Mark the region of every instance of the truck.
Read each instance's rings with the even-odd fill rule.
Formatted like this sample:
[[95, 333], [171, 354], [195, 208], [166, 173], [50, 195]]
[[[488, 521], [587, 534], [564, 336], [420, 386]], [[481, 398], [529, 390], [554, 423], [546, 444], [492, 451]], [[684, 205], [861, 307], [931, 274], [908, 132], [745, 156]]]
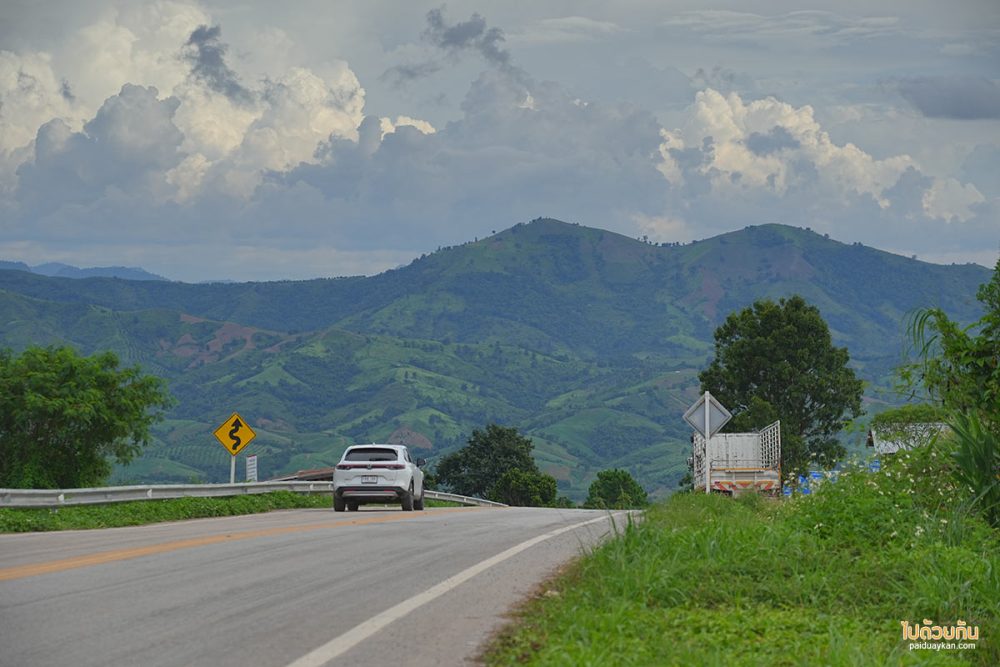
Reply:
[[757, 432], [747, 433], [717, 433], [706, 440], [699, 432], [692, 435], [692, 455], [689, 460], [694, 491], [715, 492], [733, 496], [750, 491], [758, 493], [777, 495], [781, 489], [780, 463], [781, 457], [780, 420]]

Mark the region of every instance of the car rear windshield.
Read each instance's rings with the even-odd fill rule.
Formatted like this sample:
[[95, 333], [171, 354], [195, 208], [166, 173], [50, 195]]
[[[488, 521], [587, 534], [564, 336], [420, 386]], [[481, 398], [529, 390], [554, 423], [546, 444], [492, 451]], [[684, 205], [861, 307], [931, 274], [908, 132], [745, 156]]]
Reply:
[[393, 449], [379, 448], [359, 448], [348, 451], [345, 458], [346, 461], [360, 461], [364, 462], [383, 461], [397, 461], [397, 451]]

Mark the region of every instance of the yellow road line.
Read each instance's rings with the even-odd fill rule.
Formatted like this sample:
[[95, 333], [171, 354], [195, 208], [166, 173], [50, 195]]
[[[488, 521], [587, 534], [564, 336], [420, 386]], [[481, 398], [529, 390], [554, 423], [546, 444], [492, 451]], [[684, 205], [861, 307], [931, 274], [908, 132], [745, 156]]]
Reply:
[[[191, 548], [241, 540], [328, 529], [346, 526], [356, 526], [418, 518], [426, 515], [418, 513], [404, 513], [343, 520], [334, 522], [280, 527], [221, 534], [168, 542], [141, 547], [100, 552], [64, 559], [0, 569], [0, 581], [6, 581], [147, 556]], [[434, 510], [434, 514], [462, 511], [474, 511], [482, 508], [442, 508]]]

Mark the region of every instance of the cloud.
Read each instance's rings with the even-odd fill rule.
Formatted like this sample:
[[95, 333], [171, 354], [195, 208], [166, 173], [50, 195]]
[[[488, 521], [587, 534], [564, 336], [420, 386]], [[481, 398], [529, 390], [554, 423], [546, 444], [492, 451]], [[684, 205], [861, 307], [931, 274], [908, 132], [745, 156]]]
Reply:
[[775, 15], [766, 15], [726, 10], [683, 11], [662, 23], [667, 28], [696, 32], [711, 40], [739, 40], [765, 44], [776, 41], [808, 41], [813, 44], [827, 47], [860, 40], [873, 40], [900, 33], [899, 19], [891, 16], [850, 18], [828, 11], [797, 11]]
[[[676, 240], [654, 235], [658, 227], [691, 239], [749, 224], [776, 222], [810, 227], [842, 236], [851, 230], [869, 242], [897, 243], [898, 238], [916, 238], [915, 245], [942, 250], [955, 245], [954, 224], [961, 223], [968, 236], [986, 240], [995, 235], [994, 208], [973, 184], [950, 178], [935, 178], [925, 173], [913, 158], [903, 153], [879, 159], [850, 143], [837, 144], [821, 126], [810, 106], [797, 107], [773, 98], [745, 102], [739, 95], [706, 90], [698, 93], [680, 128], [663, 132], [661, 172], [672, 186], [663, 216], [669, 224], [641, 220], [655, 240]], [[678, 220], [689, 228], [681, 233]]]
[[[457, 60], [466, 54], [476, 54], [492, 67], [511, 73], [518, 71], [513, 67], [510, 52], [503, 47], [505, 40], [504, 32], [500, 28], [488, 26], [484, 17], [475, 12], [468, 20], [450, 24], [445, 20], [444, 7], [430, 10], [425, 16], [426, 27], [422, 35], [423, 40], [436, 49], [444, 52], [449, 59]], [[385, 70], [379, 78], [398, 87], [440, 71], [444, 65], [439, 59], [430, 58], [420, 61], [396, 65]]]
[[379, 78], [396, 86], [401, 86], [415, 80], [429, 76], [441, 70], [442, 66], [440, 63], [432, 61], [423, 62], [406, 65], [398, 65], [388, 68]]
[[801, 147], [801, 143], [783, 126], [772, 127], [767, 133], [751, 132], [745, 142], [748, 149], [757, 156], [764, 156], [784, 150], [796, 149]]
[[186, 44], [186, 58], [192, 65], [191, 74], [206, 83], [210, 89], [223, 94], [235, 101], [248, 103], [253, 100], [250, 91], [241, 85], [236, 75], [225, 62], [225, 55], [228, 48], [221, 40], [221, 28], [217, 25], [213, 26], [201, 25], [192, 32]]
[[597, 20], [581, 16], [569, 16], [565, 17], [541, 19], [520, 32], [511, 36], [512, 41], [531, 43], [548, 43], [587, 42], [601, 40], [630, 31], [613, 22]]
[[[136, 265], [177, 278], [299, 278], [379, 271], [415, 255], [544, 215], [662, 241], [690, 240], [762, 222], [783, 222], [885, 247], [908, 246], [906, 254], [958, 257], [963, 249], [996, 246], [997, 190], [989, 181], [1000, 165], [995, 150], [970, 153], [978, 138], [953, 149], [956, 165], [967, 154], [966, 172], [948, 173], [947, 164], [922, 165], [908, 143], [869, 139], [851, 143], [842, 127], [804, 102], [757, 96], [761, 82], [719, 67], [641, 59], [626, 51], [580, 71], [570, 85], [538, 81], [516, 65], [502, 32], [478, 14], [452, 24], [440, 9], [429, 13], [420, 43], [405, 43], [391, 53], [409, 62], [385, 71], [384, 78], [396, 83], [428, 77], [460, 59], [483, 70], [467, 89], [461, 104], [431, 124], [398, 97], [394, 106], [377, 94], [366, 108], [366, 91], [351, 65], [331, 57], [307, 67], [286, 43], [280, 59], [242, 53], [255, 45], [237, 20], [226, 24], [227, 49], [220, 24], [197, 4], [123, 3], [67, 37], [72, 52], [93, 54], [85, 68], [55, 54], [0, 51], [0, 220], [0, 250], [23, 248], [29, 261]], [[688, 26], [697, 39], [714, 29], [745, 39], [816, 40], [825, 47], [898, 29], [891, 21], [855, 24], [824, 13], [781, 18], [770, 28], [746, 14]], [[573, 54], [594, 49], [601, 39], [625, 43], [615, 24], [578, 17], [529, 21], [516, 40], [544, 28], [551, 42], [572, 41]], [[909, 113], [913, 126], [931, 122]]]
[[439, 48], [456, 55], [462, 52], [476, 52], [487, 62], [494, 66], [502, 68], [508, 67], [510, 63], [510, 53], [502, 47], [505, 40], [503, 31], [496, 27], [487, 27], [485, 19], [478, 14], [473, 14], [470, 19], [450, 25], [445, 21], [443, 8], [430, 10], [426, 16], [428, 26], [424, 33], [424, 38]]
[[[163, 176], [183, 159], [180, 147], [184, 137], [172, 120], [180, 101], [173, 97], [160, 100], [156, 88], [125, 84], [118, 95], [110, 97], [80, 132], [75, 132], [61, 119], [52, 120], [39, 128], [34, 145], [34, 159], [20, 166], [17, 196], [24, 219], [34, 219], [57, 212], [63, 207], [85, 207], [108, 198], [138, 202], [144, 207], [168, 199], [173, 189]], [[75, 234], [87, 233], [82, 227]]]
[[908, 78], [897, 81], [895, 86], [899, 93], [924, 116], [935, 118], [946, 118], [962, 120], [991, 119], [1000, 119], [1000, 85], [995, 81], [980, 77], [952, 77], [937, 76]]
[[463, 116], [432, 134], [396, 121], [393, 133], [386, 133], [384, 119], [367, 118], [359, 128], [359, 141], [331, 141], [316, 165], [303, 165], [281, 176], [272, 190], [257, 193], [264, 200], [296, 186], [320, 194], [329, 218], [337, 221], [329, 230], [348, 248], [383, 243], [415, 246], [453, 243], [547, 213], [590, 224], [629, 226], [633, 212], [652, 214], [660, 206], [664, 182], [654, 166], [660, 131], [653, 115], [623, 106], [582, 103], [558, 85], [526, 82], [497, 71], [486, 71], [473, 83], [462, 105]]

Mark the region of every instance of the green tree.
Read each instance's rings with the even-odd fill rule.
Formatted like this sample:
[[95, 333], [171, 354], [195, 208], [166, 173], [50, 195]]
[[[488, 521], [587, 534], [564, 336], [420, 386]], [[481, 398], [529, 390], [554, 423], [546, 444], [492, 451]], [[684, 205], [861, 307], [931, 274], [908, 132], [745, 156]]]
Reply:
[[548, 474], [515, 468], [511, 468], [501, 475], [489, 493], [490, 499], [513, 506], [540, 507], [553, 505], [556, 499], [557, 485], [555, 478]]
[[584, 504], [585, 508], [608, 509], [624, 509], [645, 507], [648, 503], [648, 494], [626, 470], [618, 469], [599, 471], [596, 480], [589, 486], [588, 496]]
[[523, 436], [515, 428], [489, 424], [484, 430], [474, 429], [465, 447], [442, 458], [436, 467], [437, 481], [456, 493], [478, 497], [486, 497], [497, 481], [508, 471], [514, 469], [537, 474], [539, 471], [532, 456], [533, 443], [530, 439]]
[[150, 427], [173, 402], [160, 378], [142, 375], [138, 368], [118, 368], [118, 358], [110, 352], [83, 358], [69, 347], [31, 347], [17, 357], [9, 350], [0, 351], [0, 487], [19, 488], [70, 488], [100, 485], [111, 473], [110, 457], [120, 463], [128, 463], [150, 440]]
[[909, 333], [917, 349], [917, 360], [903, 367], [901, 373], [905, 386], [911, 389], [923, 387], [934, 400], [949, 410], [961, 412], [976, 411], [993, 433], [1000, 436], [1000, 261], [998, 261], [991, 280], [980, 287], [977, 293], [978, 300], [983, 303], [986, 312], [980, 320], [966, 327], [952, 321], [941, 308], [930, 308], [917, 311], [910, 322]]
[[900, 369], [904, 384], [913, 389], [920, 385], [935, 400], [949, 412], [948, 422], [954, 434], [956, 446], [953, 456], [956, 466], [954, 474], [961, 487], [973, 489], [974, 504], [994, 526], [1000, 526], [1000, 260], [991, 279], [979, 288], [976, 298], [984, 304], [985, 314], [981, 319], [966, 328], [951, 320], [939, 307], [917, 311], [910, 324], [910, 334], [918, 351], [918, 360]]
[[782, 468], [784, 475], [805, 468], [811, 458], [828, 465], [845, 453], [835, 436], [850, 419], [860, 416], [863, 384], [848, 365], [848, 350], [833, 346], [828, 326], [817, 309], [798, 295], [776, 302], [761, 299], [744, 310], [731, 314], [715, 332], [715, 358], [699, 376], [702, 391], [709, 391], [735, 415], [727, 430], [734, 431], [761, 429], [778, 418], [782, 425]]

